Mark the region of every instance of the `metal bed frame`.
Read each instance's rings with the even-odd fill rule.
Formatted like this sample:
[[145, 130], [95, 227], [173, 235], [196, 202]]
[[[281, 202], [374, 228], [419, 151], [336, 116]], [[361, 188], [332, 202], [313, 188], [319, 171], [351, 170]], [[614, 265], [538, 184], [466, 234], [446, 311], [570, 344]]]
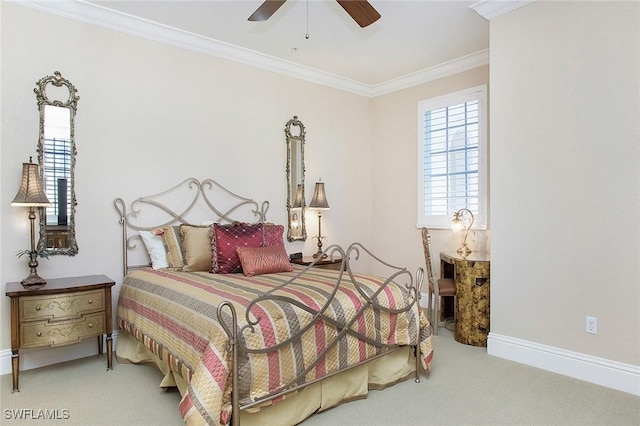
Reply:
[[[419, 303], [420, 292], [424, 279], [424, 269], [418, 268], [414, 277], [406, 268], [395, 266], [383, 261], [374, 255], [360, 243], [353, 243], [345, 250], [337, 245], [330, 246], [324, 252], [329, 256], [341, 255], [342, 264], [331, 294], [320, 309], [313, 309], [293, 299], [276, 294], [278, 290], [289, 285], [315, 265], [315, 261], [286, 282], [254, 299], [248, 306], [245, 317], [246, 325], [239, 327], [237, 311], [229, 301], [222, 302], [217, 308], [217, 317], [228, 337], [227, 350], [232, 358], [231, 381], [232, 387], [231, 396], [232, 412], [231, 421], [234, 426], [240, 425], [240, 411], [259, 405], [389, 354], [404, 347], [376, 341], [355, 331], [351, 326], [370, 308], [391, 313], [402, 313], [414, 309], [414, 305]], [[257, 222], [266, 222], [266, 215], [269, 205], [268, 200], [260, 204], [251, 199], [237, 195], [211, 179], [200, 181], [194, 178], [189, 178], [167, 190], [150, 196], [140, 197], [131, 203], [131, 212], [127, 212], [126, 204], [122, 198], [115, 198], [114, 206], [118, 213], [122, 227], [123, 255], [123, 274], [148, 265], [128, 266], [128, 252], [135, 249], [139, 234], [129, 235], [129, 231], [151, 230], [159, 227], [189, 222], [184, 218], [200, 198], [216, 216], [216, 222], [229, 223], [236, 221], [242, 209], [248, 209]], [[238, 364], [239, 357], [249, 354], [270, 353], [301, 339], [303, 334], [313, 327], [319, 321], [331, 324], [338, 332], [315, 361], [276, 393], [243, 405], [240, 401]], [[288, 339], [272, 346], [258, 349], [247, 348], [242, 337], [246, 333], [253, 333], [260, 320], [250, 318], [251, 307], [267, 299], [287, 303], [312, 315], [312, 320]], [[347, 334], [351, 335], [380, 349], [380, 353], [364, 361], [311, 381], [304, 381], [305, 375], [319, 364], [329, 351]], [[326, 311], [332, 304], [345, 271], [365, 302], [352, 318], [341, 322], [326, 315]], [[359, 260], [363, 253], [394, 271], [374, 294], [367, 294], [353, 273], [350, 260]], [[410, 299], [405, 309], [390, 309], [378, 304], [377, 296], [390, 284], [401, 279]], [[194, 193], [186, 208], [176, 212], [158, 199], [184, 188]], [[134, 224], [144, 207], [154, 208], [168, 215], [168, 220], [160, 224], [143, 226]], [[215, 188], [232, 201], [232, 205], [224, 210], [217, 208], [208, 192]], [[415, 382], [419, 384], [421, 367], [419, 350], [420, 326], [412, 350], [415, 356]]]

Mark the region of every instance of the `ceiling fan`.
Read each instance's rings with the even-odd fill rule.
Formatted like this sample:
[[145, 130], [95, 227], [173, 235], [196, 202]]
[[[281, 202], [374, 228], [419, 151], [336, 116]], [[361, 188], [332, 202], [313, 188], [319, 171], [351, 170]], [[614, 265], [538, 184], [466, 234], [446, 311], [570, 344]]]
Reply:
[[[349, 15], [363, 28], [377, 21], [381, 16], [369, 3], [367, 0], [336, 0]], [[248, 19], [250, 21], [264, 21], [268, 19], [284, 4], [286, 0], [265, 0], [258, 8]]]

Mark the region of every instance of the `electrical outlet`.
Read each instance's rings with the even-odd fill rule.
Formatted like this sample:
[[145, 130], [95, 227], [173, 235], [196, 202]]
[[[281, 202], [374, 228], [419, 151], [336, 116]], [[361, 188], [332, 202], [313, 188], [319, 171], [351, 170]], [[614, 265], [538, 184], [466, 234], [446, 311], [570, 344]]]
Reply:
[[588, 316], [586, 318], [586, 333], [593, 334], [597, 334], [597, 329], [598, 329], [597, 325], [597, 321], [598, 321], [596, 317], [592, 317]]

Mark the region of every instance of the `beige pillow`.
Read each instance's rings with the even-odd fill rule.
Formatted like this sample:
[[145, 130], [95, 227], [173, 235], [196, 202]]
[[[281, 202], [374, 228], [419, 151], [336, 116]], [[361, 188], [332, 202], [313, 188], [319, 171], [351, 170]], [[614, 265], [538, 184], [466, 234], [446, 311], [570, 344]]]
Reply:
[[182, 239], [182, 244], [184, 263], [182, 270], [190, 272], [199, 271], [209, 271], [211, 267], [212, 257], [212, 253], [211, 240], [209, 234], [209, 226], [202, 226], [181, 224], [180, 227], [180, 232]]

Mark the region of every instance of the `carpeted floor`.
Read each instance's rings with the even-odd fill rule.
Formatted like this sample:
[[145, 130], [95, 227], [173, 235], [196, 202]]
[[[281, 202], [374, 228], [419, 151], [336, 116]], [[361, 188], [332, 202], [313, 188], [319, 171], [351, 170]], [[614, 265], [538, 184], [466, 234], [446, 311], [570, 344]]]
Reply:
[[[327, 425], [568, 425], [640, 425], [640, 397], [602, 387], [487, 355], [485, 349], [463, 345], [454, 341], [451, 332], [442, 329], [434, 342], [435, 351], [432, 374], [417, 384], [410, 380], [383, 391], [371, 391], [367, 400], [355, 401], [315, 415], [305, 421], [304, 426]], [[20, 379], [21, 392], [12, 394], [11, 375], [0, 376], [2, 425], [40, 425], [47, 424], [70, 425], [183, 425], [177, 406], [180, 398], [178, 391], [164, 392], [157, 387], [162, 375], [152, 367], [114, 363], [114, 371], [107, 371], [104, 357], [91, 357], [39, 369], [21, 372]], [[13, 419], [18, 414], [37, 416], [45, 408], [57, 418], [53, 420], [33, 419]]]

